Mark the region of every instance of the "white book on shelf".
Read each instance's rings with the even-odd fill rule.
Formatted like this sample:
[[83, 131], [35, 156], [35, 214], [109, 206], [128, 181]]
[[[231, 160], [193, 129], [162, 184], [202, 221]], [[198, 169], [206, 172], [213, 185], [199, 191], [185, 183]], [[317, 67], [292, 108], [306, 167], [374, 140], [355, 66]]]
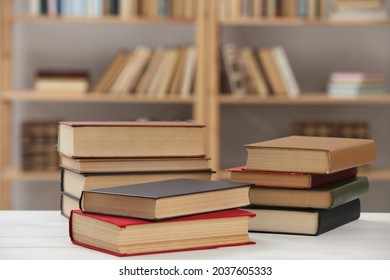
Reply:
[[57, 14], [57, 4], [58, 4], [57, 0], [47, 0], [47, 7], [48, 15], [52, 16], [56, 16]]
[[41, 5], [40, 7], [40, 0], [30, 0], [29, 3], [29, 14], [35, 16], [37, 16], [41, 14], [40, 9]]
[[296, 80], [296, 78], [294, 74], [288, 59], [285, 50], [281, 46], [277, 46], [271, 49], [278, 68], [281, 74], [283, 82], [284, 83], [287, 90], [288, 97], [297, 97], [300, 93], [300, 89]]

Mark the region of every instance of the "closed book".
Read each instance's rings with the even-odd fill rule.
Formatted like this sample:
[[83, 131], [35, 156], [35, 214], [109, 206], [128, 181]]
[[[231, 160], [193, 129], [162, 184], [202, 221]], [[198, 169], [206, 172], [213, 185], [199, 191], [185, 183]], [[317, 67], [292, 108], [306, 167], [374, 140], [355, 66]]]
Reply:
[[266, 187], [293, 188], [310, 188], [319, 186], [345, 179], [353, 177], [357, 175], [357, 168], [355, 167], [351, 168], [328, 174], [315, 174], [295, 172], [282, 172], [247, 170], [243, 167], [230, 168], [230, 181], [235, 182], [244, 182]]
[[249, 239], [248, 230], [248, 220], [254, 215], [250, 212], [235, 209], [202, 214], [156, 222], [152, 222], [139, 219], [115, 217], [103, 215], [87, 214], [80, 211], [73, 211], [70, 218], [69, 225], [69, 230], [70, 238], [73, 243], [84, 247], [119, 256], [140, 255], [144, 254], [161, 253], [190, 250], [208, 249], [222, 247], [255, 244]]
[[79, 198], [76, 197], [70, 194], [65, 192], [61, 192], [60, 208], [61, 212], [61, 213], [64, 217], [69, 218], [72, 210], [79, 210]]
[[279, 207], [313, 208], [318, 209], [327, 209], [334, 208], [348, 202], [361, 197], [368, 192], [369, 184], [367, 177], [356, 177], [344, 180], [309, 189], [302, 189], [280, 188], [255, 186], [250, 188], [249, 195], [249, 199], [251, 204], [264, 206]]
[[214, 172], [210, 170], [192, 171], [182, 171], [138, 172], [112, 173], [85, 173], [81, 174], [73, 171], [64, 169], [61, 173], [61, 186], [62, 190], [77, 197], [80, 197], [83, 190], [87, 190], [91, 189], [125, 185], [142, 183], [173, 179], [184, 178], [210, 180]]
[[243, 209], [251, 212], [256, 215], [249, 223], [249, 231], [256, 232], [262, 232], [288, 234], [312, 235], [314, 236], [322, 234], [356, 220], [360, 217], [360, 199], [356, 199], [352, 201], [331, 209], [310, 209], [288, 208], [263, 207], [259, 206], [252, 206], [244, 208]]
[[145, 172], [168, 171], [187, 171], [210, 170], [209, 165], [210, 158], [202, 157], [193, 157], [187, 158], [183, 157], [175, 158], [177, 157], [157, 158], [87, 158], [81, 159], [71, 158], [60, 154], [60, 163], [61, 167], [72, 170], [79, 173], [109, 173], [132, 172]]
[[272, 49], [264, 48], [260, 48], [257, 53], [263, 69], [264, 69], [265, 76], [270, 86], [272, 92], [274, 96], [283, 97], [287, 97], [287, 91], [282, 79], [281, 73], [278, 68], [274, 57], [272, 53]]
[[80, 202], [80, 209], [84, 212], [111, 215], [141, 218], [151, 220], [158, 220], [176, 217], [221, 210], [235, 208], [249, 204], [249, 200], [248, 193], [250, 185], [243, 183], [236, 183], [220, 181], [199, 180], [191, 179], [175, 179], [154, 182], [107, 188], [88, 190], [83, 190]]
[[204, 126], [195, 124], [190, 122], [60, 122], [59, 127], [59, 136], [58, 151], [66, 156], [78, 158], [116, 158], [153, 157], [202, 157], [205, 153], [205, 147], [200, 143], [203, 143]]
[[246, 145], [245, 146], [248, 153], [246, 169], [257, 170], [298, 172], [309, 173], [331, 173], [350, 168], [365, 165], [374, 161], [376, 157], [376, 145], [374, 141], [370, 139], [340, 138], [334, 137], [297, 136], [289, 136]]

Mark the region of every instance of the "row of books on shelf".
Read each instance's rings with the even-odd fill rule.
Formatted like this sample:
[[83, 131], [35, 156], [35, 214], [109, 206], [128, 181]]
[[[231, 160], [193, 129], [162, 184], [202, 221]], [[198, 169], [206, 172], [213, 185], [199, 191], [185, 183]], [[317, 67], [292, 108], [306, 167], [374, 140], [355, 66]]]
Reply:
[[170, 17], [186, 19], [191, 19], [195, 18], [197, 1], [193, 0], [109, 0], [86, 0], [82, 1], [78, 0], [31, 0], [29, 6], [29, 14], [34, 15], [65, 16], [88, 17], [100, 17], [105, 15], [114, 16], [119, 16], [122, 18], [127, 18], [143, 16], [146, 17]]
[[231, 92], [233, 96], [242, 97], [242, 96], [255, 95], [261, 98], [269, 96], [284, 97], [297, 97], [300, 93], [300, 89], [284, 48], [280, 46], [264, 48], [253, 49], [249, 47], [239, 47], [233, 44], [228, 44], [223, 46], [222, 54], [223, 64], [222, 88], [224, 92]]
[[[205, 127], [190, 123], [164, 122], [135, 123], [123, 122], [61, 122], [60, 126], [58, 150], [62, 159], [62, 213], [70, 218], [70, 238], [74, 244], [120, 256], [244, 245], [253, 244], [247, 231], [318, 235], [358, 219], [360, 215], [360, 197], [368, 191], [368, 180], [364, 177], [358, 177], [356, 167], [370, 163], [376, 158], [376, 143], [371, 140], [297, 136], [287, 137], [247, 145], [248, 159], [245, 167], [231, 169], [231, 181], [211, 181], [212, 170], [207, 166], [208, 159], [204, 152], [203, 141], [188, 141], [201, 138]], [[70, 177], [109, 176], [109, 180], [100, 185], [96, 183], [78, 186], [77, 193], [69, 194], [65, 188]], [[183, 173], [171, 178], [161, 178], [152, 176], [167, 173]], [[116, 181], [124, 172], [128, 174], [128, 182]], [[202, 178], [188, 177], [194, 173], [203, 173]], [[141, 182], [133, 178], [141, 175]], [[126, 237], [119, 242], [118, 235]], [[187, 175], [183, 162], [187, 162]], [[264, 177], [254, 179], [251, 175]], [[75, 186], [74, 181], [67, 186]]]
[[91, 91], [97, 93], [104, 93], [116, 96], [129, 94], [144, 97], [148, 97], [163, 98], [169, 96], [176, 96], [185, 98], [191, 96], [193, 91], [196, 71], [196, 49], [194, 45], [168, 48], [159, 47], [155, 49], [143, 46], [139, 46], [132, 50], [128, 51], [119, 51], [111, 60], [106, 68], [92, 87], [90, 85], [87, 71], [60, 71], [56, 70], [50, 71], [38, 71], [34, 86], [37, 91], [46, 92], [72, 92], [81, 94]]
[[298, 18], [311, 20], [327, 18], [334, 20], [345, 20], [352, 19], [359, 20], [376, 19], [378, 20], [387, 18], [387, 13], [383, 1], [340, 1], [318, 0], [227, 0], [225, 1], [219, 1], [218, 8], [218, 15], [220, 19], [265, 19], [284, 18], [289, 19], [294, 18]]

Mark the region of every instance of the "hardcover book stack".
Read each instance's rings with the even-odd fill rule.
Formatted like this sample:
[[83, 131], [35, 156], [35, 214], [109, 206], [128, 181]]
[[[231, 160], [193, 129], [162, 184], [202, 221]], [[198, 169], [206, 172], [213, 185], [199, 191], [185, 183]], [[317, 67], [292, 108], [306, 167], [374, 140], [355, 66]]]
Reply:
[[250, 221], [249, 230], [259, 232], [267, 232], [293, 234], [318, 235], [360, 218], [360, 197], [369, 191], [369, 183], [367, 177], [357, 176], [357, 167], [369, 164], [375, 160], [376, 154], [376, 145], [374, 141], [369, 139], [360, 139], [327, 137], [289, 136], [282, 138], [246, 145], [248, 156], [246, 166], [242, 167], [229, 169], [231, 173], [231, 181], [245, 182], [255, 184], [250, 189], [250, 205], [247, 209], [257, 215]]
[[186, 122], [61, 122], [59, 126], [58, 149], [60, 157], [61, 175], [61, 210], [64, 216], [69, 216], [71, 209], [79, 209], [79, 200], [83, 190], [149, 182], [179, 178], [185, 178], [205, 180], [210, 180], [213, 172], [208, 166], [209, 158], [206, 157], [203, 145], [203, 136], [204, 126]]

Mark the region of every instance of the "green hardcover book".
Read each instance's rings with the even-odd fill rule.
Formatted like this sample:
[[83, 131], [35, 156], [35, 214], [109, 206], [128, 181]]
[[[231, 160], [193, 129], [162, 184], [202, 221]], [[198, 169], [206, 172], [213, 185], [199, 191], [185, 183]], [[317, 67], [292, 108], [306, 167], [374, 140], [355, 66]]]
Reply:
[[48, 11], [47, 2], [47, 0], [42, 0], [40, 1], [40, 5], [41, 9], [40, 10], [42, 15], [47, 15]]
[[360, 207], [360, 202], [359, 198], [331, 209], [308, 209], [271, 207], [253, 206], [242, 208], [257, 215], [249, 221], [249, 231], [256, 232], [309, 235], [319, 235], [339, 227], [355, 220], [359, 219], [361, 210]]
[[369, 182], [367, 177], [359, 176], [344, 180], [309, 189], [273, 188], [275, 187], [263, 187], [255, 186], [250, 188], [249, 195], [251, 204], [256, 205], [278, 207], [314, 208], [319, 209], [328, 209], [333, 208], [353, 200], [359, 198], [367, 192], [369, 188]]

